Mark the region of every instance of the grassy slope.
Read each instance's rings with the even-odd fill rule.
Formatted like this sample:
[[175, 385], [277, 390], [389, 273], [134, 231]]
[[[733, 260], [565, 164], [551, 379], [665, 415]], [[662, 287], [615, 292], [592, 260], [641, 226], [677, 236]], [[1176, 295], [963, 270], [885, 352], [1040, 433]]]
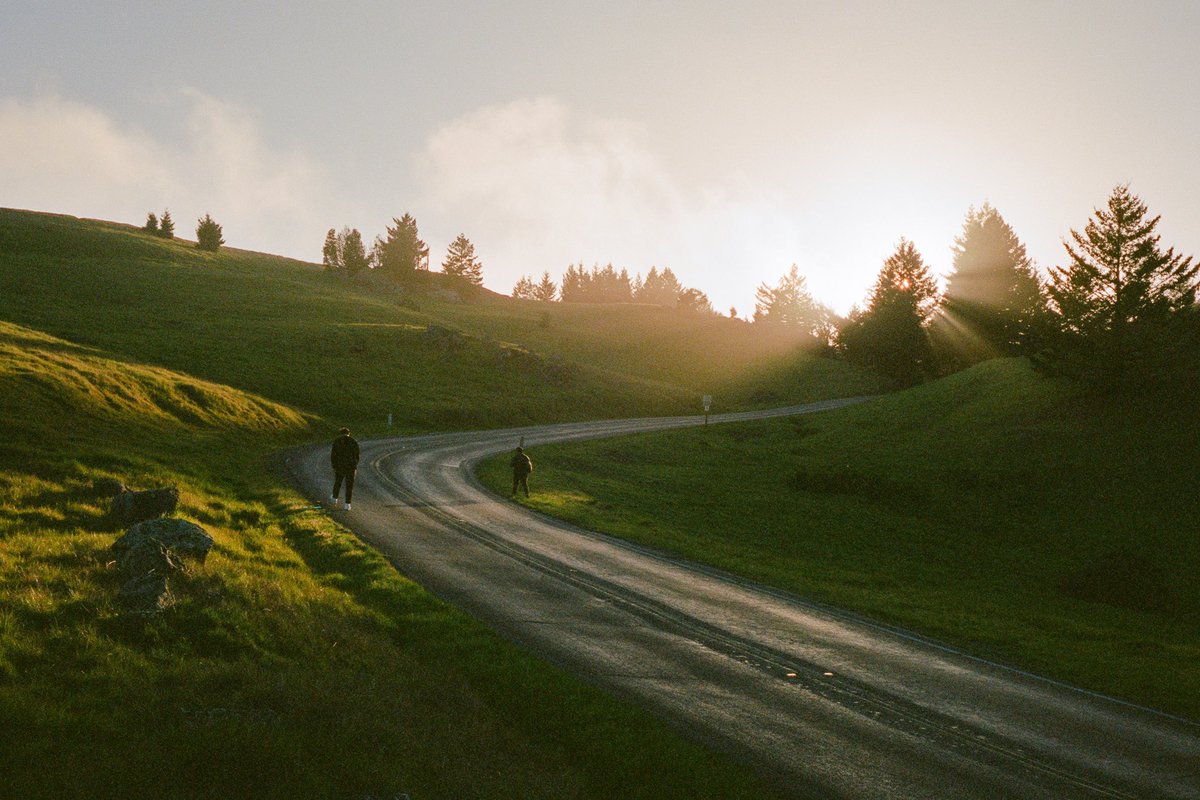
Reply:
[[[356, 797], [410, 792], [416, 798], [674, 796], [679, 787], [753, 798], [765, 790], [744, 774], [678, 738], [660, 723], [520, 653], [394, 572], [383, 560], [271, 478], [263, 454], [310, 431], [310, 421], [285, 406], [167, 370], [123, 362], [26, 328], [0, 322], [0, 415], [5, 425], [0, 490], [0, 736], [0, 795], [7, 797]], [[158, 620], [142, 622], [118, 616], [114, 597], [120, 584], [107, 548], [116, 535], [90, 485], [98, 477], [117, 477], [140, 487], [172, 482], [183, 487], [180, 515], [204, 526], [217, 542], [207, 562], [172, 582], [178, 605]]]
[[[1023, 361], [1000, 360], [876, 402], [815, 417], [649, 435], [537, 449], [535, 508], [930, 634], [978, 652], [1101, 691], [1200, 720], [1200, 541], [1196, 536], [1196, 498], [1200, 492], [1200, 435], [1191, 406], [1147, 398], [1116, 404], [1093, 402], [1033, 373]], [[504, 458], [485, 463], [482, 474], [496, 490], [506, 490]]]
[[[693, 317], [658, 308], [521, 303], [480, 291], [466, 304], [426, 296], [401, 298], [341, 283], [313, 265], [239, 250], [207, 255], [184, 242], [159, 240], [124, 225], [0, 209], [0, 318], [265, 396], [366, 432], [380, 432], [389, 412], [402, 430], [495, 426], [696, 409], [699, 394], [715, 394], [721, 407], [748, 402], [752, 395], [764, 400], [863, 393], [876, 385], [870, 377], [833, 362], [795, 356], [795, 338], [719, 317]], [[447, 352], [421, 335], [430, 324], [457, 329], [470, 336], [462, 346]], [[535, 359], [502, 362], [501, 343], [514, 343], [530, 350]], [[558, 358], [577, 368], [563, 379], [538, 369], [536, 365]]]
[[[765, 790], [739, 770], [684, 742], [654, 720], [524, 656], [410, 583], [272, 476], [267, 455], [344, 423], [379, 433], [387, 411], [407, 430], [675, 411], [706, 391], [725, 401], [790, 393], [795, 399], [870, 390], [869, 377], [787, 355], [794, 344], [722, 319], [701, 324], [653, 309], [548, 308], [481, 295], [472, 304], [382, 296], [334, 281], [312, 265], [243, 251], [202, 254], [186, 243], [159, 241], [124, 225], [0, 209], [0, 405], [0, 741], [0, 795], [25, 797], [386, 796], [405, 790], [417, 797], [761, 796]], [[178, 605], [158, 621], [133, 623], [114, 613], [118, 585], [106, 548], [116, 536], [89, 485], [98, 477], [116, 477], [138, 487], [173, 483], [182, 487], [181, 515], [205, 526], [218, 542], [206, 565], [174, 582]], [[422, 338], [430, 323], [468, 333], [466, 343], [445, 352]], [[533, 369], [500, 365], [500, 339], [536, 350]], [[565, 382], [536, 367], [555, 356], [579, 365]], [[647, 341], [660, 343], [682, 367], [671, 367]], [[765, 381], [748, 368], [775, 370]]]

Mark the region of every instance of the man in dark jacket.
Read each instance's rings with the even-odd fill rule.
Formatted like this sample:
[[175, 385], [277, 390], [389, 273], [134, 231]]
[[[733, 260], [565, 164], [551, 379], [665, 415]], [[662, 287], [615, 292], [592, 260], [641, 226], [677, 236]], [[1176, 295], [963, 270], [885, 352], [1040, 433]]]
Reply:
[[337, 507], [339, 492], [344, 480], [345, 484], [345, 499], [344, 510], [350, 511], [356, 469], [360, 456], [360, 450], [358, 442], [352, 437], [348, 428], [343, 427], [339, 430], [339, 434], [332, 444], [330, 459], [335, 476], [332, 494], [333, 508]]
[[533, 470], [532, 462], [521, 446], [518, 446], [510, 462], [513, 473], [512, 497], [517, 496], [518, 487], [523, 488], [526, 497], [529, 497], [528, 476]]

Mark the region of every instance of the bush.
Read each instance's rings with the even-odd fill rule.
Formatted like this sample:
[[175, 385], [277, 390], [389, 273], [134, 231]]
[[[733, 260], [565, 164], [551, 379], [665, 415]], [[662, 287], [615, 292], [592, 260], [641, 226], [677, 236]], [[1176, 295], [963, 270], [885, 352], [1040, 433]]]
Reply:
[[207, 213], [204, 218], [200, 219], [196, 229], [197, 245], [199, 249], [216, 252], [225, 242], [222, 237], [222, 227], [212, 219]]

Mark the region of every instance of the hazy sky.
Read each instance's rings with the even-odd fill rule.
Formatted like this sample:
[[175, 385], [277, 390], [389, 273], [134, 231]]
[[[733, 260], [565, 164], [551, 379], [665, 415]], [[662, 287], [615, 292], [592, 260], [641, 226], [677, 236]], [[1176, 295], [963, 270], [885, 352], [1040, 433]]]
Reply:
[[989, 201], [1006, 217], [1042, 268], [1062, 264], [1061, 238], [1082, 225], [1116, 184], [1126, 182], [1160, 215], [1164, 243], [1200, 255], [1200, 94], [1197, 77], [1200, 2], [789, 2], [251, 3], [68, 3], [4, 0], [0, 6], [0, 205], [142, 223], [147, 211], [170, 207], [180, 233], [192, 237], [196, 218], [211, 212], [230, 245], [317, 260], [328, 227], [357, 226], [368, 240], [405, 211], [414, 214], [437, 269], [449, 241], [462, 231], [475, 243], [488, 287], [507, 294], [520, 274], [559, 276], [569, 263], [611, 263], [637, 273], [668, 266], [721, 309], [752, 313], [754, 289], [798, 264], [815, 295], [841, 312], [862, 301], [884, 258], [907, 236], [939, 276], [950, 269], [950, 247], [969, 206]]

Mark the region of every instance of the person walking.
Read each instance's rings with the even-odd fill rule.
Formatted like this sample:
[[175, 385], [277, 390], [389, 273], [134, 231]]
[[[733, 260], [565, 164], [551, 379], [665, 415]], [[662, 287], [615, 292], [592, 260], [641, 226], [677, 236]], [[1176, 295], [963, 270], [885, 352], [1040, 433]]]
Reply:
[[524, 451], [522, 446], [518, 446], [510, 462], [513, 474], [512, 496], [516, 498], [518, 487], [523, 488], [525, 496], [529, 498], [528, 476], [533, 470], [532, 461]]
[[344, 481], [345, 485], [345, 502], [343, 508], [347, 511], [351, 510], [352, 495], [356, 470], [360, 456], [360, 450], [358, 442], [352, 437], [349, 429], [344, 427], [339, 430], [339, 436], [333, 441], [330, 457], [331, 465], [335, 475], [332, 493], [333, 508], [337, 507], [339, 492]]

